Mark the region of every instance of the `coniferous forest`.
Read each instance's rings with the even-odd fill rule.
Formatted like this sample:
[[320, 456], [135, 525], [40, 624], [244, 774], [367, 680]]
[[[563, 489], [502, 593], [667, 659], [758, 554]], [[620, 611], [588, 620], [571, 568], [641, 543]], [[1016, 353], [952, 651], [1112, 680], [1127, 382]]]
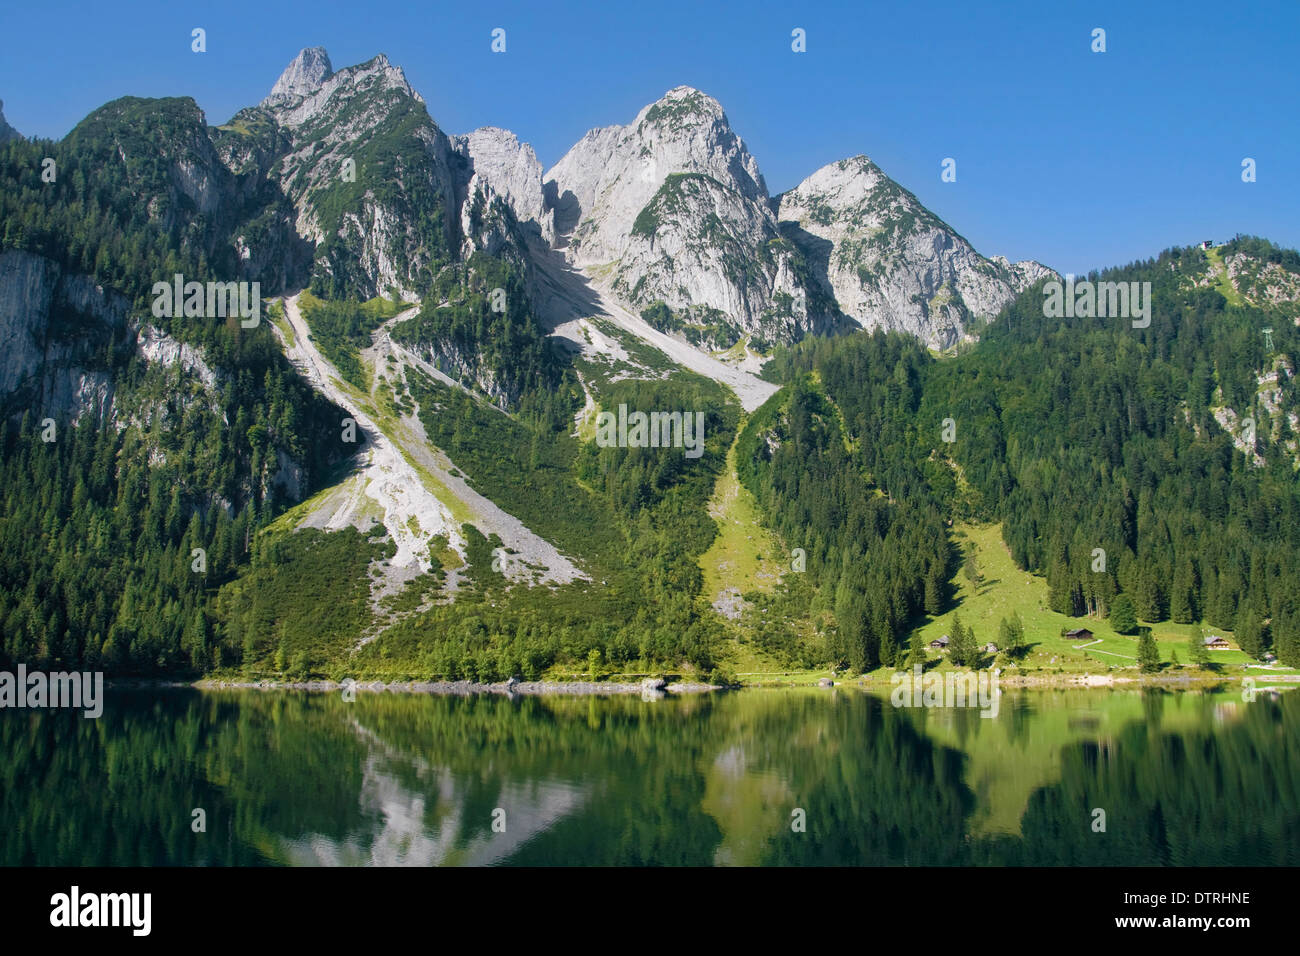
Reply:
[[[1142, 621], [1207, 622], [1237, 632], [1243, 650], [1256, 657], [1272, 646], [1283, 662], [1300, 663], [1300, 483], [1296, 478], [1295, 423], [1255, 399], [1260, 386], [1273, 380], [1289, 399], [1295, 386], [1289, 374], [1276, 375], [1298, 343], [1296, 325], [1262, 309], [1229, 304], [1219, 290], [1194, 286], [1206, 269], [1201, 250], [1173, 249], [1150, 261], [1088, 277], [1095, 281], [1150, 281], [1154, 298], [1152, 325], [1141, 330], [1120, 319], [1044, 318], [1042, 290], [1030, 289], [984, 330], [979, 344], [952, 359], [936, 359], [912, 339], [882, 333], [804, 342], [777, 357], [774, 378], [791, 383], [747, 423], [740, 474], [785, 537], [804, 546], [822, 587], [834, 591], [842, 661], [855, 668], [897, 663], [913, 616], [942, 609], [953, 554], [943, 529], [953, 518], [1003, 522], [1005, 542], [1019, 567], [1046, 575], [1053, 611], [1106, 617], [1117, 595], [1126, 594]], [[1296, 255], [1252, 238], [1224, 245], [1225, 256], [1240, 251], [1295, 269]], [[1255, 410], [1254, 444], [1249, 448], [1213, 414], [1224, 407]], [[1267, 351], [1264, 327], [1271, 327], [1273, 351]]]

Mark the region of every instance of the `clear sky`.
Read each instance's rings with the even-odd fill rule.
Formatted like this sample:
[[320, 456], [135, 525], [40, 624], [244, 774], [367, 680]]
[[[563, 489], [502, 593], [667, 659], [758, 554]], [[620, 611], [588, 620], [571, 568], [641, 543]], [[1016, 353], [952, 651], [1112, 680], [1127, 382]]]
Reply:
[[[788, 189], [825, 163], [864, 152], [987, 255], [1033, 258], [1074, 274], [1154, 255], [1166, 247], [1251, 232], [1295, 248], [1300, 241], [1300, 0], [1122, 0], [1116, 3], [1069, 0], [859, 0], [847, 3], [702, 3], [685, 0], [514, 3], [365, 0], [325, 0], [293, 5], [266, 0], [211, 3], [6, 1], [0, 4], [0, 95], [8, 122], [26, 135], [61, 138], [89, 111], [118, 96], [192, 95], [215, 125], [264, 96], [288, 61], [304, 46], [325, 46], [336, 69], [385, 53], [405, 71], [443, 130], [457, 134], [485, 124], [507, 127], [532, 144], [548, 169], [589, 127], [629, 122], [641, 107], [682, 83], [715, 95], [756, 158], [773, 193]], [[191, 28], [207, 30], [207, 53], [191, 53]], [[1240, 165], [1247, 156], [1257, 161], [1257, 182], [1242, 183]], [[491, 53], [491, 30], [506, 29], [506, 53]], [[956, 159], [957, 182], [941, 182], [941, 162]], [[1095, 27], [1106, 29], [1106, 53], [1090, 51]], [[790, 50], [794, 28], [806, 30], [806, 53]]]

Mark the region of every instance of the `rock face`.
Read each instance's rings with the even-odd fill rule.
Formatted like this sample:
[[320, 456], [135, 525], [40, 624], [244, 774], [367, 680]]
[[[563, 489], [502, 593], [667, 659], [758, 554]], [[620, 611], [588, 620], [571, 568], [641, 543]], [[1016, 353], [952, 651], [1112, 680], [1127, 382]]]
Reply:
[[535, 223], [538, 235], [549, 245], [555, 238], [554, 213], [545, 200], [542, 183], [543, 169], [532, 147], [519, 141], [512, 132], [494, 127], [483, 127], [468, 134], [452, 137], [453, 148], [464, 158], [469, 176], [462, 199], [462, 230], [467, 233], [472, 231], [469, 203], [464, 201], [478, 192], [489, 202], [494, 195], [505, 201], [520, 224]]
[[[336, 73], [330, 69], [328, 56], [322, 48], [304, 49], [286, 68], [261, 107], [273, 113], [280, 125], [291, 128], [300, 127], [331, 116], [339, 118], [338, 104], [327, 109], [331, 99], [342, 92], [344, 100], [352, 99], [359, 90], [375, 94], [388, 89], [422, 104], [423, 100], [409, 84], [402, 69], [393, 65], [383, 53], [362, 64], [346, 68]], [[348, 117], [354, 131], [361, 131], [375, 125], [373, 116]]]
[[678, 87], [640, 112], [632, 124], [592, 130], [547, 174], [546, 197], [552, 206], [558, 240], [575, 266], [609, 268], [614, 293], [636, 308], [653, 307], [674, 332], [693, 325], [706, 332], [687, 336], [693, 343], [724, 347], [741, 333], [766, 341], [791, 341], [809, 332], [827, 332], [846, 316], [866, 327], [905, 330], [939, 349], [962, 339], [972, 319], [992, 317], [1021, 290], [1050, 271], [1037, 264], [984, 259], [961, 237], [863, 156], [828, 165], [786, 194], [771, 200], [756, 162], [733, 131], [717, 101], [690, 87]]
[[18, 403], [38, 418], [48, 416], [60, 421], [75, 421], [88, 412], [101, 420], [111, 417], [114, 389], [111, 376], [98, 366], [101, 351], [125, 333], [128, 304], [124, 298], [80, 275], [65, 275], [60, 267], [48, 258], [12, 249], [0, 255], [0, 401]]
[[670, 91], [658, 101], [642, 109], [630, 125], [591, 130], [546, 175], [557, 209], [557, 228], [570, 237], [574, 261], [580, 265], [607, 263], [620, 258], [629, 240], [635, 219], [672, 173], [699, 173], [710, 177], [747, 200], [763, 204], [768, 193], [757, 164], [739, 137], [732, 131], [719, 102], [697, 90], [683, 86]]
[[319, 46], [302, 50], [282, 73], [269, 94], [262, 102], [262, 107], [273, 108], [299, 102], [303, 98], [319, 90], [323, 83], [334, 74], [327, 52]]
[[3, 101], [0, 99], [0, 144], [10, 139], [21, 138], [21, 134], [7, 123], [3, 114]]
[[[310, 47], [290, 63], [260, 107], [242, 112], [230, 123], [255, 135], [222, 137], [217, 146], [231, 171], [262, 170], [292, 206], [293, 232], [315, 248], [312, 276], [333, 296], [414, 293], [442, 264], [480, 251], [512, 261], [540, 300], [547, 294], [535, 267], [536, 257], [557, 248], [577, 268], [597, 268], [611, 292], [660, 328], [706, 350], [726, 349], [744, 336], [757, 343], [785, 342], [842, 327], [845, 321], [907, 332], [940, 349], [967, 337], [971, 321], [993, 317], [1013, 296], [1050, 271], [1039, 265], [982, 258], [967, 242], [863, 156], [828, 165], [784, 195], [771, 199], [757, 164], [716, 100], [691, 87], [677, 87], [641, 110], [630, 124], [591, 130], [545, 174], [533, 149], [508, 131], [490, 126], [450, 138], [437, 127], [403, 73], [383, 56], [334, 72], [324, 49]], [[270, 253], [241, 238], [239, 253], [252, 265], [267, 269], [271, 255], [292, 265], [304, 258], [282, 242]], [[196, 203], [208, 199], [198, 180], [192, 184]]]
[[200, 352], [192, 346], [180, 342], [151, 325], [145, 324], [140, 329], [137, 336], [137, 348], [140, 355], [150, 364], [177, 365], [196, 376], [207, 389], [214, 389], [217, 384], [217, 376], [204, 360]]
[[962, 338], [971, 319], [995, 316], [1017, 293], [1051, 271], [1035, 262], [1009, 263], [1000, 257], [989, 261], [977, 254], [967, 241], [929, 211], [912, 194], [895, 183], [864, 155], [826, 165], [792, 190], [774, 199], [784, 234], [800, 247], [845, 314], [869, 329], [877, 327], [911, 333], [935, 348], [945, 348]]
[[[194, 101], [124, 98], [99, 109], [69, 135], [97, 145], [96, 160], [159, 171], [149, 182], [132, 183], [161, 229], [183, 231], [222, 279], [261, 279], [264, 295], [313, 282], [331, 299], [427, 290], [439, 271], [481, 252], [508, 262], [542, 312], [555, 292], [538, 257], [562, 255], [579, 268], [591, 267], [612, 292], [662, 330], [707, 351], [727, 348], [744, 336], [761, 345], [833, 330], [846, 321], [908, 332], [939, 348], [963, 338], [972, 319], [993, 316], [1012, 296], [1049, 272], [1039, 264], [985, 258], [863, 156], [830, 164], [781, 197], [771, 198], [757, 164], [716, 100], [691, 87], [677, 87], [641, 110], [630, 124], [589, 131], [548, 173], [532, 149], [509, 131], [489, 126], [451, 138], [438, 127], [405, 77], [384, 55], [335, 72], [326, 51], [316, 46], [299, 52], [259, 106], [243, 110], [222, 127], [209, 127]], [[9, 256], [0, 279], [0, 294], [12, 299], [2, 317], [8, 363], [0, 372], [0, 392], [10, 394], [76, 357], [46, 352], [37, 372], [38, 315], [98, 315], [107, 328], [124, 329], [125, 317], [77, 286], [78, 278], [36, 273], [55, 267]], [[473, 381], [500, 405], [514, 397], [461, 342], [432, 342], [421, 355], [451, 375]], [[145, 329], [136, 345], [146, 360], [184, 366], [211, 385], [201, 358]], [[38, 382], [42, 394], [85, 405], [86, 384]], [[16, 135], [0, 118], [0, 136]], [[18, 299], [36, 309], [19, 314]]]
[[304, 49], [287, 68], [260, 107], [242, 111], [228, 125], [252, 131], [253, 146], [275, 155], [276, 164], [269, 174], [296, 209], [296, 233], [317, 247], [313, 275], [324, 278], [334, 296], [352, 295], [362, 298], [387, 294], [393, 287], [410, 294], [423, 271], [442, 262], [456, 242], [456, 186], [461, 163], [446, 135], [437, 127], [403, 73], [382, 54], [365, 63], [333, 72], [323, 49]]
[[781, 239], [757, 163], [732, 128], [716, 99], [683, 85], [642, 110], [630, 125], [591, 130], [547, 173], [546, 194], [555, 209], [555, 227], [571, 261], [580, 267], [613, 264], [614, 292], [637, 308], [661, 302], [675, 313], [674, 322], [723, 324], [765, 339], [791, 340], [806, 332], [826, 328], [834, 321], [834, 307], [809, 286], [800, 251]]

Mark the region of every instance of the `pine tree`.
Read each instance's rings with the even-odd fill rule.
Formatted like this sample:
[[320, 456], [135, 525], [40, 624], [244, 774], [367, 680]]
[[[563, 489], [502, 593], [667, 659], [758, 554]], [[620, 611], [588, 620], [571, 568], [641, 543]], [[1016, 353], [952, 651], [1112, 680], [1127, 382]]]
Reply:
[[1153, 672], [1159, 669], [1160, 665], [1159, 651], [1149, 627], [1142, 627], [1140, 631], [1137, 650], [1137, 659], [1139, 667], [1142, 672]]
[[1276, 651], [1279, 663], [1292, 667], [1300, 667], [1300, 621], [1294, 613], [1276, 619], [1274, 626]]
[[924, 641], [919, 631], [911, 635], [909, 650], [906, 663], [909, 671], [919, 665], [923, 671], [927, 661], [927, 653]]
[[1169, 597], [1169, 609], [1170, 619], [1177, 623], [1192, 623], [1197, 617], [1195, 598], [1196, 583], [1194, 570], [1189, 559], [1180, 561], [1172, 582]]
[[1209, 655], [1205, 644], [1205, 640], [1203, 634], [1199, 633], [1189, 638], [1189, 659], [1198, 669], [1205, 669], [1209, 667]]
[[887, 667], [895, 667], [899, 649], [892, 632], [886, 631], [880, 638], [879, 649], [879, 654], [880, 664]]
[[1009, 621], [1009, 641], [1004, 649], [1013, 655], [1018, 653], [1024, 648], [1025, 638], [1023, 621], [1017, 611], [1013, 611], [1012, 615]]
[[1136, 590], [1132, 598], [1136, 614], [1139, 619], [1147, 621], [1159, 621], [1164, 619], [1164, 599], [1157, 571], [1147, 562], [1139, 573]]
[[945, 568], [940, 562], [934, 562], [925, 578], [924, 589], [924, 608], [927, 614], [938, 616], [943, 611], [946, 583], [944, 578]]
[[1253, 604], [1243, 603], [1236, 616], [1234, 627], [1234, 636], [1238, 645], [1244, 653], [1257, 660], [1263, 653], [1265, 644], [1262, 622], [1263, 615]]
[[949, 647], [949, 657], [953, 664], [960, 667], [973, 665], [978, 659], [978, 653], [975, 636], [973, 630], [962, 623], [959, 614], [954, 619]]
[[1110, 610], [1110, 620], [1112, 628], [1119, 634], [1133, 634], [1137, 629], [1137, 621], [1132, 600], [1126, 593], [1120, 593], [1113, 601]]

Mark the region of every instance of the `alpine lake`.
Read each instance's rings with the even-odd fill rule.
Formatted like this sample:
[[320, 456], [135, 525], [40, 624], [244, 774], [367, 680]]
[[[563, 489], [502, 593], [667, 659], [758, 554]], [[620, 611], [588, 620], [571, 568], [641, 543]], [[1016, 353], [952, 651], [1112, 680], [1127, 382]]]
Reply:
[[1211, 689], [1004, 689], [996, 716], [985, 717], [977, 707], [895, 707], [887, 687], [749, 689], [646, 699], [630, 696], [450, 696], [384, 692], [355, 694], [177, 688], [109, 689], [97, 720], [69, 710], [1, 710], [4, 784], [0, 791], [0, 863], [7, 865], [922, 865], [1300, 865], [1300, 692], [1244, 694], [1238, 683]]

